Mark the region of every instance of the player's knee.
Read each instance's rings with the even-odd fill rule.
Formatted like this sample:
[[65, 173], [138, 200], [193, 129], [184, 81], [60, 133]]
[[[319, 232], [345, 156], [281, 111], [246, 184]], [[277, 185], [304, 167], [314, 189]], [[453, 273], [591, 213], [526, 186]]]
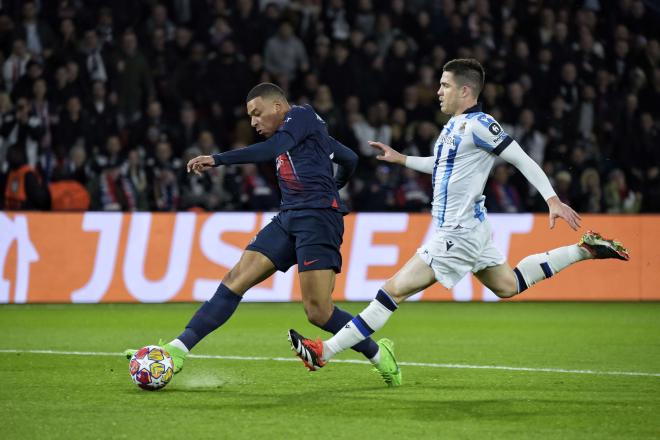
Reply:
[[492, 287], [491, 288], [494, 294], [500, 298], [510, 298], [514, 296], [518, 293], [517, 290], [517, 286], [515, 282], [509, 282], [507, 281]]
[[312, 302], [305, 306], [305, 311], [308, 321], [312, 324], [318, 327], [322, 326], [327, 323], [331, 316], [332, 312], [331, 308], [326, 307], [321, 304], [316, 302]]
[[497, 297], [505, 299], [513, 297], [517, 292], [511, 291], [507, 289], [497, 289], [493, 291]]
[[318, 327], [322, 326], [328, 321], [330, 316], [322, 310], [314, 308], [315, 309], [310, 309], [306, 310], [307, 320], [312, 324]]
[[235, 267], [226, 274], [222, 280], [223, 284], [235, 293], [241, 295], [246, 291], [242, 285], [240, 275], [240, 271], [237, 271]]
[[380, 288], [383, 290], [398, 304], [404, 301], [408, 295], [408, 292], [398, 283], [396, 278], [392, 277]]

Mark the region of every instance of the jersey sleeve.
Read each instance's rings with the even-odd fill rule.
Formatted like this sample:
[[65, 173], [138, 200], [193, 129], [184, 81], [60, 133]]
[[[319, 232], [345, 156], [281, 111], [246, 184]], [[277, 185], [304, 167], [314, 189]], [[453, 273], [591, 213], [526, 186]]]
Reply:
[[300, 144], [306, 138], [317, 129], [318, 125], [322, 121], [310, 106], [295, 106], [288, 112], [284, 121], [278, 130], [291, 136], [296, 144]]
[[504, 130], [500, 124], [493, 118], [489, 115], [485, 114], [481, 114], [472, 122], [472, 140], [477, 147], [493, 154], [498, 155], [506, 148], [510, 145], [513, 140]]

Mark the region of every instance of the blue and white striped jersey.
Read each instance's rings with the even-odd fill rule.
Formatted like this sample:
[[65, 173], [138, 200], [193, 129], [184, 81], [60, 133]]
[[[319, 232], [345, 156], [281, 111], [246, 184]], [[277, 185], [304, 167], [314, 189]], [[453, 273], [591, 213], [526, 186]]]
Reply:
[[500, 154], [513, 140], [491, 116], [481, 111], [481, 106], [477, 104], [458, 116], [453, 116], [445, 125], [434, 145], [434, 165], [432, 174], [433, 190], [432, 214], [436, 228], [454, 228], [458, 226], [472, 228], [484, 220], [486, 211], [484, 205], [485, 198], [482, 194], [496, 155]]

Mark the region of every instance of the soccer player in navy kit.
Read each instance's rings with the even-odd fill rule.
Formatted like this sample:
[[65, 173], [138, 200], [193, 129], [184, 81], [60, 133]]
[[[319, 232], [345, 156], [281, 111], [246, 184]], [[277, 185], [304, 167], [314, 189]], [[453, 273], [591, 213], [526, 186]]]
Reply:
[[[334, 334], [353, 319], [352, 315], [334, 306], [331, 297], [335, 282], [336, 273], [340, 272], [342, 261], [340, 251], [343, 232], [343, 217], [347, 211], [339, 199], [338, 190], [345, 185], [357, 166], [358, 155], [328, 135], [326, 124], [309, 105], [291, 106], [280, 88], [272, 83], [261, 83], [253, 88], [246, 98], [247, 110], [252, 126], [268, 140], [244, 148], [210, 156], [198, 156], [187, 163], [187, 171], [199, 174], [208, 169], [222, 165], [262, 162], [276, 160], [277, 174], [282, 196], [280, 212], [255, 238], [247, 247], [237, 264], [225, 276], [213, 297], [201, 306], [179, 337], [164, 346], [172, 355], [176, 372], [180, 371], [187, 354], [202, 338], [225, 323], [234, 312], [246, 291], [279, 270], [286, 271], [296, 263], [298, 267], [304, 308], [310, 323]], [[388, 385], [397, 385], [399, 370], [394, 358], [392, 343], [385, 339], [377, 343], [369, 338], [352, 347], [371, 361]], [[338, 172], [333, 176], [333, 162], [338, 164]], [[130, 356], [134, 350], [127, 350], [126, 355]]]

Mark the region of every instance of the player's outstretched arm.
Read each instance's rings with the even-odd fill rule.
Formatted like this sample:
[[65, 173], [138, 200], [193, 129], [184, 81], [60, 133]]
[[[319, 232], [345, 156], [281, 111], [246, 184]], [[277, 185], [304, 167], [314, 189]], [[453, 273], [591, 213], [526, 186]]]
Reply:
[[512, 141], [500, 154], [501, 158], [515, 166], [525, 177], [539, 192], [547, 202], [549, 209], [549, 225], [551, 229], [554, 228], [556, 219], [561, 218], [566, 221], [572, 229], [577, 230], [580, 226], [581, 217], [569, 206], [560, 201], [553, 189], [549, 180], [538, 164], [525, 153], [516, 141]]
[[408, 167], [417, 171], [431, 174], [433, 171], [435, 158], [431, 156], [429, 157], [417, 157], [404, 155], [398, 152], [389, 146], [380, 142], [373, 141], [369, 141], [370, 145], [380, 151], [380, 154], [375, 157], [380, 160]]
[[214, 166], [264, 162], [274, 159], [295, 146], [296, 142], [288, 132], [278, 131], [265, 141], [250, 145], [246, 147], [217, 154], [210, 156], [214, 161]]

